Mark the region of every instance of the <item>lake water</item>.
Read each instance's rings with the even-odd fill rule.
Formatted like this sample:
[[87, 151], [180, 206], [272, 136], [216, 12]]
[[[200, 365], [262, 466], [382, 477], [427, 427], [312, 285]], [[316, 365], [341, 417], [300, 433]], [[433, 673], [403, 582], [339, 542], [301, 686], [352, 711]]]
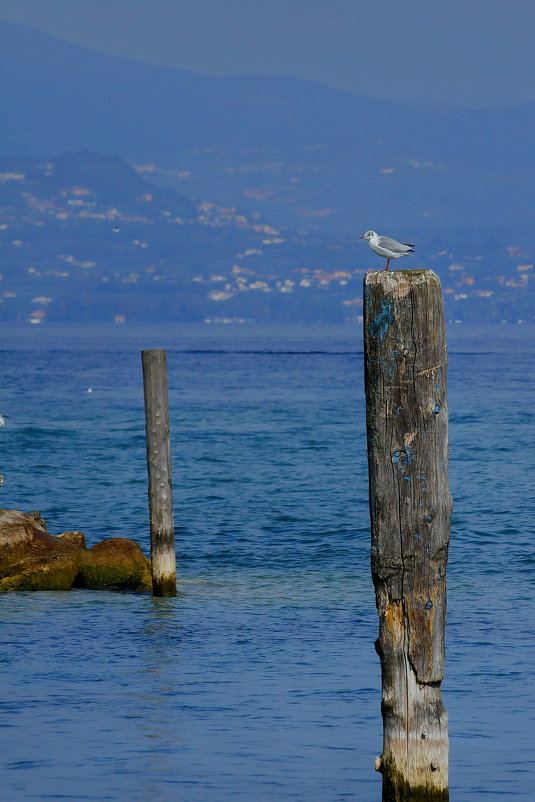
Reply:
[[[41, 511], [52, 533], [81, 528], [90, 545], [106, 537], [133, 537], [148, 554], [148, 520], [140, 348], [168, 348], [179, 594], [176, 599], [156, 599], [144, 594], [84, 591], [6, 594], [0, 598], [1, 661], [1, 800], [127, 800], [131, 802], [338, 801], [375, 802], [380, 799], [380, 777], [372, 768], [382, 742], [379, 662], [373, 647], [378, 625], [369, 567], [369, 532], [361, 333], [357, 327], [276, 328], [221, 326], [151, 328], [20, 326], [0, 326], [1, 410], [11, 416], [0, 432], [1, 507]], [[449, 332], [450, 475], [454, 506], [448, 580], [449, 605], [444, 700], [450, 716], [450, 769], [452, 800], [532, 802], [535, 797], [535, 564], [533, 486], [534, 337], [527, 325], [474, 328], [454, 324]]]

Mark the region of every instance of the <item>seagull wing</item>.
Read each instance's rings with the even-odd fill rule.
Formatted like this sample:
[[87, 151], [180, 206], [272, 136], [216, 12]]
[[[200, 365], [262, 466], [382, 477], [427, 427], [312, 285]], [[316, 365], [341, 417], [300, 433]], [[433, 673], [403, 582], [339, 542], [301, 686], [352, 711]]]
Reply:
[[384, 236], [378, 236], [378, 243], [379, 247], [383, 248], [395, 253], [407, 253], [414, 245], [401, 243], [391, 238]]

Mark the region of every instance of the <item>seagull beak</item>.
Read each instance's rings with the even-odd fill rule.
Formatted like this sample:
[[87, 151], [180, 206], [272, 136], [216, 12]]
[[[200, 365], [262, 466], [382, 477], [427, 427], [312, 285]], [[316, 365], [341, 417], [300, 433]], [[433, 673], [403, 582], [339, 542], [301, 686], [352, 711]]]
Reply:
[[359, 237], [359, 238], [363, 239], [361, 238], [365, 238], [365, 235], [363, 235]]

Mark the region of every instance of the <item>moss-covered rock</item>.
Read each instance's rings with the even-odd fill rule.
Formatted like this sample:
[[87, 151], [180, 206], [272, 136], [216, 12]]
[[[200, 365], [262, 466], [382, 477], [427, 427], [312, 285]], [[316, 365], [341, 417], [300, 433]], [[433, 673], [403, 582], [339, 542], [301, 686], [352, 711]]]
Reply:
[[98, 543], [82, 554], [78, 562], [79, 568], [75, 582], [76, 586], [91, 588], [104, 588], [112, 586], [127, 587], [136, 590], [151, 590], [152, 584], [150, 565], [137, 544], [133, 541], [120, 538], [114, 538]]
[[78, 573], [78, 565], [69, 555], [51, 555], [47, 558], [39, 557], [28, 558], [14, 565], [10, 571], [6, 573], [0, 581], [0, 591], [22, 590], [27, 591], [56, 590], [70, 590]]
[[0, 577], [14, 565], [30, 558], [36, 558], [65, 553], [72, 551], [73, 545], [48, 534], [46, 523], [41, 517], [39, 512], [31, 512], [26, 514], [16, 510], [0, 509]]
[[137, 544], [131, 540], [115, 538], [101, 542], [87, 550], [84, 533], [77, 531], [66, 532], [54, 537], [48, 533], [46, 523], [37, 512], [25, 513], [15, 510], [0, 509], [0, 591], [23, 590], [67, 590], [73, 587], [102, 588], [120, 587], [135, 590], [150, 590], [152, 586], [150, 564]]

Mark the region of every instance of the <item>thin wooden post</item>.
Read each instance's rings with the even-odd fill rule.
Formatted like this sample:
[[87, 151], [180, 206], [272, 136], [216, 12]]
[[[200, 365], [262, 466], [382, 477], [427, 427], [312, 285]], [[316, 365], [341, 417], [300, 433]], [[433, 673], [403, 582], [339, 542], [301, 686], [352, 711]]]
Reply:
[[166, 350], [153, 349], [141, 351], [144, 387], [149, 506], [150, 521], [152, 580], [154, 596], [176, 596], [176, 560], [174, 540], [169, 414], [168, 402], [167, 359]]
[[364, 277], [364, 338], [370, 510], [372, 534], [372, 573], [380, 622], [376, 649], [380, 657], [382, 681], [383, 751], [375, 763], [383, 778], [382, 802], [448, 801], [448, 746], [447, 713], [440, 696], [444, 665], [444, 641], [446, 614], [446, 569], [449, 541], [451, 498], [448, 485], [447, 404], [447, 353], [440, 281], [431, 269], [371, 272]]

